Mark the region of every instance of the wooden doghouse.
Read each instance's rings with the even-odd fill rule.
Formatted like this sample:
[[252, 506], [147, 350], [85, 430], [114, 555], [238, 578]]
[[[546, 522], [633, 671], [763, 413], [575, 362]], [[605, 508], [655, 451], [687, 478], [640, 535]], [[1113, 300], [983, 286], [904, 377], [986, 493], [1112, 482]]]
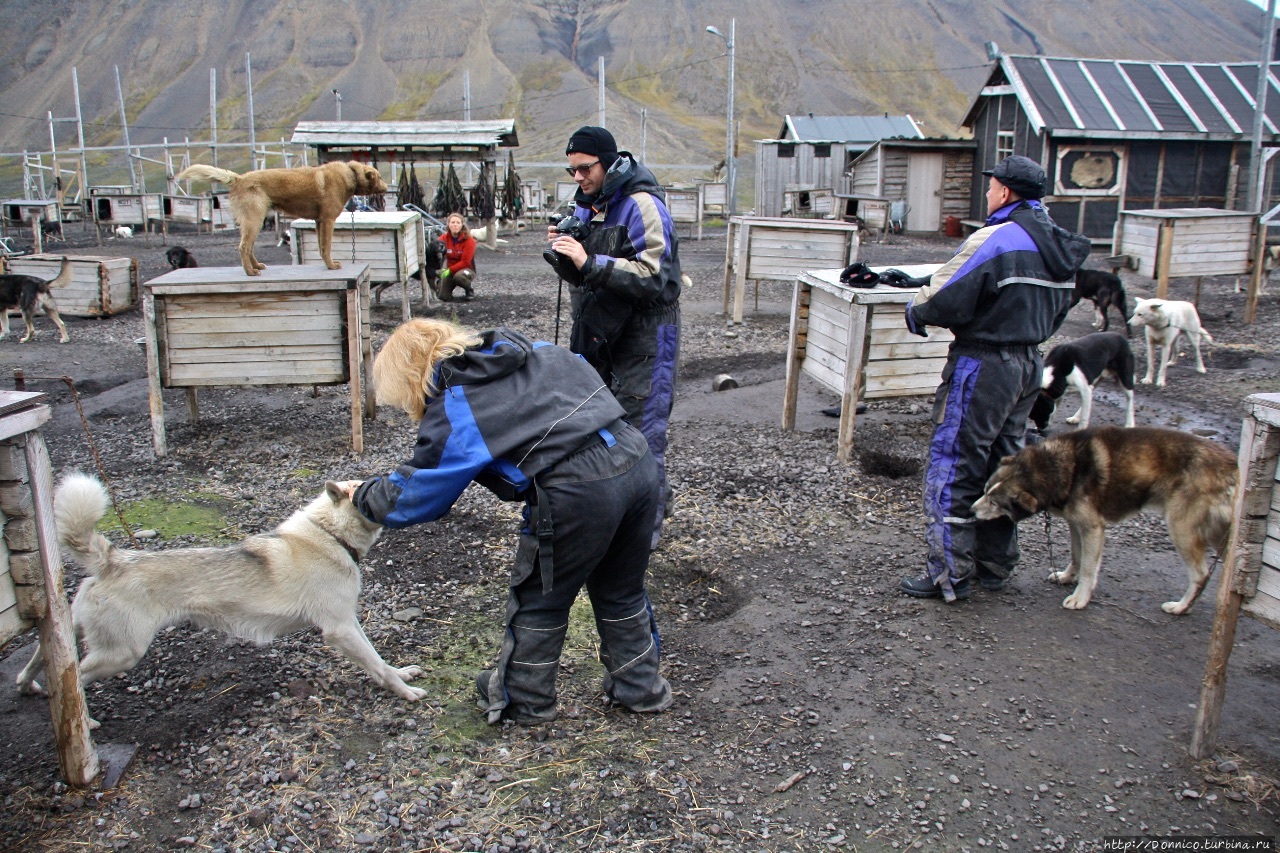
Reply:
[[1275, 464], [1280, 457], [1280, 394], [1255, 394], [1245, 400], [1246, 413], [1240, 435], [1239, 474], [1231, 536], [1222, 560], [1222, 573], [1218, 580], [1218, 601], [1200, 695], [1189, 751], [1194, 759], [1212, 756], [1218, 740], [1218, 726], [1222, 719], [1222, 704], [1227, 692], [1227, 665], [1241, 612], [1280, 630], [1280, 471]]
[[737, 216], [730, 218], [726, 242], [723, 313], [729, 314], [731, 289], [734, 297], [733, 322], [741, 324], [743, 320], [746, 280], [792, 281], [804, 270], [843, 267], [858, 259], [859, 226], [854, 222]]
[[1232, 275], [1239, 275], [1249, 271], [1253, 230], [1256, 214], [1209, 208], [1185, 208], [1181, 209], [1126, 210], [1121, 212], [1115, 240], [1118, 255], [1141, 274], [1157, 280], [1157, 298], [1166, 298], [1170, 277]]
[[162, 388], [187, 388], [188, 416], [194, 424], [199, 420], [196, 388], [218, 386], [350, 384], [352, 445], [358, 453], [363, 447], [362, 417], [376, 414], [372, 388], [363, 373], [372, 358], [369, 318], [369, 273], [366, 264], [348, 264], [336, 271], [318, 265], [269, 267], [251, 278], [239, 267], [177, 269], [141, 285], [154, 451], [157, 458], [167, 455]]
[[[371, 285], [401, 284], [402, 321], [410, 318], [408, 279], [423, 270], [425, 262], [421, 214], [402, 210], [385, 212], [350, 212], [342, 214], [335, 223], [331, 253], [333, 260], [343, 264], [368, 265]], [[319, 251], [315, 221], [310, 219], [294, 219], [290, 225], [292, 258], [295, 264], [323, 264]]]
[[41, 403], [44, 393], [0, 391], [0, 529], [0, 646], [36, 623], [47, 666], [39, 681], [48, 689], [55, 741], [64, 778], [70, 785], [87, 786], [98, 776], [99, 760], [89, 733], [89, 719], [80, 682], [75, 633], [62, 579], [62, 566], [52, 508], [53, 487], [51, 465], [39, 427], [50, 419], [50, 407]]
[[90, 191], [89, 203], [93, 222], [113, 226], [146, 226], [149, 221], [161, 219], [161, 202], [159, 193], [135, 193], [127, 187], [92, 187]]
[[0, 202], [0, 212], [2, 216], [4, 226], [15, 228], [30, 228], [30, 223], [33, 218], [37, 218], [44, 222], [58, 223], [59, 219], [58, 203], [56, 199], [10, 199]]
[[690, 224], [690, 236], [693, 237], [696, 229], [696, 239], [702, 240], [702, 222], [703, 218], [702, 195], [700, 191], [694, 188], [681, 188], [669, 187], [664, 189], [666, 204], [674, 224]]
[[[73, 278], [69, 285], [57, 289], [54, 295], [60, 314], [79, 317], [106, 317], [126, 311], [134, 307], [138, 300], [138, 263], [135, 258], [121, 257], [69, 256], [72, 262]], [[47, 280], [55, 278], [61, 269], [62, 255], [50, 253], [7, 257], [3, 264], [9, 273], [30, 275]]]
[[166, 236], [169, 223], [194, 224], [199, 231], [200, 226], [208, 224], [212, 231], [213, 198], [209, 196], [168, 195], [161, 195], [161, 218]]
[[[795, 279], [788, 347], [782, 428], [794, 430], [800, 373], [805, 373], [842, 398], [837, 456], [843, 463], [851, 460], [857, 405], [861, 400], [932, 394], [939, 383], [953, 336], [947, 329], [930, 328], [927, 339], [913, 334], [906, 328], [902, 312], [917, 290], [877, 285], [873, 288], [853, 288], [838, 282], [842, 268], [805, 271]], [[928, 275], [938, 268], [937, 264], [894, 267], [913, 277]]]

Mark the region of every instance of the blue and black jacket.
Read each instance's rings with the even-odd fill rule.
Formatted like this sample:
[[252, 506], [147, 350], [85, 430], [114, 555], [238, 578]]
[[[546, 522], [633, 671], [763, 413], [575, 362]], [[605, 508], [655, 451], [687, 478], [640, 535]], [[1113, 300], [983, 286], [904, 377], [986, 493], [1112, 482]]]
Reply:
[[612, 440], [608, 429], [621, 429], [623, 411], [595, 371], [582, 358], [561, 347], [531, 341], [517, 332], [502, 327], [482, 334], [483, 343], [440, 363], [435, 380], [438, 391], [429, 398], [412, 457], [387, 475], [363, 482], [354, 496], [354, 504], [366, 518], [393, 528], [435, 520], [446, 514], [471, 481], [479, 482], [507, 501], [529, 498], [535, 477], [596, 439]]
[[1061, 325], [1070, 307], [1075, 273], [1091, 251], [1089, 241], [1054, 224], [1038, 200], [1022, 200], [994, 212], [983, 227], [968, 238], [953, 258], [936, 271], [916, 294], [906, 309], [907, 326], [914, 333], [926, 336], [925, 326], [940, 326], [951, 330], [959, 342], [999, 347], [1037, 345], [1051, 336]]

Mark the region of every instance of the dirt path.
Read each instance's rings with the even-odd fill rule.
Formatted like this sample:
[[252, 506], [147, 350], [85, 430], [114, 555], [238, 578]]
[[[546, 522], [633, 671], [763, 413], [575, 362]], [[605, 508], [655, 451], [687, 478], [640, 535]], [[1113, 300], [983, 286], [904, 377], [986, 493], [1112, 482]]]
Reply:
[[[365, 562], [364, 623], [387, 660], [424, 665], [429, 699], [410, 706], [379, 690], [305, 631], [259, 649], [180, 626], [161, 634], [136, 670], [87, 691], [104, 742], [142, 745], [119, 787], [86, 795], [59, 786], [45, 704], [0, 688], [0, 848], [31, 851], [113, 847], [147, 850], [736, 850], [1093, 850], [1106, 835], [1279, 835], [1280, 634], [1244, 619], [1231, 661], [1219, 756], [1199, 764], [1185, 755], [1204, 665], [1217, 580], [1187, 617], [1167, 617], [1158, 606], [1181, 590], [1185, 574], [1157, 518], [1143, 515], [1111, 532], [1099, 592], [1083, 613], [1060, 608], [1065, 591], [1044, 578], [1067, 559], [1066, 525], [1023, 524], [1024, 565], [1007, 588], [951, 607], [901, 597], [896, 581], [923, 565], [919, 474], [881, 475], [870, 462], [892, 457], [904, 473], [920, 469], [930, 431], [925, 398], [876, 402], [859, 422], [854, 466], [835, 461], [835, 420], [819, 414], [835, 398], [803, 382], [796, 433], [779, 431], [789, 289], [766, 285], [745, 326], [728, 328], [719, 313], [724, 229], [708, 229], [709, 239], [681, 243], [681, 257], [696, 286], [686, 297], [681, 382], [668, 457], [677, 506], [653, 563], [651, 584], [677, 704], [669, 713], [648, 718], [602, 710], [589, 609], [579, 603], [560, 685], [562, 718], [548, 728], [486, 728], [471, 706], [471, 678], [497, 648], [515, 511], [475, 489], [440, 523], [388, 534]], [[325, 480], [386, 471], [408, 451], [411, 426], [388, 412], [366, 425], [366, 452], [358, 458], [347, 447], [344, 389], [228, 389], [202, 393], [201, 426], [187, 424], [179, 393], [168, 403], [170, 458], [152, 459], [138, 311], [112, 319], [71, 321], [72, 344], [58, 346], [46, 320], [35, 343], [0, 342], [0, 361], [23, 369], [57, 406], [47, 434], [56, 470], [91, 466], [79, 420], [58, 375], [74, 376], [115, 491], [161, 535], [150, 547], [225, 542], [269, 527], [316, 492]], [[1235, 448], [1245, 395], [1277, 387], [1280, 299], [1264, 297], [1255, 327], [1238, 326], [1244, 300], [1216, 278], [1203, 284], [1200, 313], [1214, 336], [1204, 377], [1179, 362], [1166, 389], [1139, 388], [1137, 421], [1194, 430]], [[551, 339], [556, 295], [534, 234], [479, 257], [479, 299], [440, 308], [479, 328], [502, 323]], [[873, 263], [942, 260], [948, 241], [902, 238], [864, 249]], [[182, 238], [204, 265], [234, 264], [234, 236]], [[139, 257], [145, 279], [164, 271], [159, 239], [134, 238], [105, 248]], [[7, 685], [29, 653], [29, 636], [4, 648], [0, 676]], [[398, 321], [398, 294], [391, 290], [373, 313], [379, 341]], [[1096, 423], [1120, 423], [1119, 395], [1103, 386], [1095, 408]], [[169, 520], [174, 507], [207, 509], [213, 525], [203, 529]], [[1062, 335], [1088, 332], [1089, 311], [1074, 310]], [[740, 388], [713, 394], [711, 378], [727, 371]], [[1153, 284], [1125, 275], [1131, 297], [1152, 295]], [[264, 235], [260, 255], [267, 264], [287, 257]], [[1191, 298], [1195, 282], [1174, 282], [1174, 298]]]

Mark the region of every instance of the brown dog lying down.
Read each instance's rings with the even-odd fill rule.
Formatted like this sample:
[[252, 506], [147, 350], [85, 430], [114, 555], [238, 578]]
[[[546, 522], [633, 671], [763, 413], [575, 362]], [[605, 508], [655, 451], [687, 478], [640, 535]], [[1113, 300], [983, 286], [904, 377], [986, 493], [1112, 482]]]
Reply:
[[341, 268], [331, 257], [334, 223], [352, 197], [386, 192], [387, 186], [375, 167], [353, 161], [328, 163], [318, 167], [278, 168], [253, 171], [240, 175], [225, 169], [199, 164], [191, 166], [176, 176], [177, 180], [191, 179], [216, 181], [230, 186], [230, 209], [240, 231], [240, 255], [246, 275], [257, 275], [265, 266], [254, 257], [253, 248], [264, 219], [269, 211], [277, 209], [291, 216], [315, 220], [320, 254], [329, 270]]

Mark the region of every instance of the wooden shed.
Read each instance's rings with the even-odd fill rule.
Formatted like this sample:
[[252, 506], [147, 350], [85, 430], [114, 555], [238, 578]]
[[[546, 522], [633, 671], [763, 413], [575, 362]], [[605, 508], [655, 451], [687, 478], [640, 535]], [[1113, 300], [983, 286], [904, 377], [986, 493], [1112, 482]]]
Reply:
[[[72, 256], [72, 282], [56, 291], [58, 310], [63, 315], [81, 317], [105, 317], [124, 312], [134, 307], [138, 302], [139, 273], [137, 259], [128, 257]], [[22, 256], [13, 256], [6, 259], [4, 266], [7, 272], [29, 275], [48, 280], [57, 276], [61, 268], [62, 254], [44, 253]]]
[[838, 194], [851, 192], [846, 174], [853, 160], [882, 138], [922, 138], [919, 127], [910, 116], [786, 116], [778, 138], [756, 141], [756, 173], [754, 215], [764, 217], [783, 216], [787, 192], [823, 188]]
[[975, 146], [971, 140], [942, 140], [938, 139], [898, 140], [880, 140], [854, 160], [850, 168], [852, 196], [903, 202], [906, 206], [904, 231], [939, 232], [948, 217], [968, 219]]
[[[488, 164], [493, 171], [496, 188], [502, 177], [498, 161], [499, 149], [519, 147], [514, 119], [472, 121], [303, 121], [296, 125], [291, 142], [315, 148], [317, 163], [354, 160], [380, 167], [385, 165], [394, 169], [401, 164]], [[496, 217], [487, 221], [490, 248], [496, 248], [497, 226]]]
[[[979, 174], [1010, 154], [1025, 155], [1045, 166], [1050, 185], [1046, 200], [1058, 224], [1089, 236], [1096, 244], [1111, 245], [1121, 210], [1180, 208], [1241, 209], [1245, 202], [1259, 63], [1160, 62], [1019, 55], [1000, 55], [961, 124], [971, 129], [976, 146], [968, 219], [981, 219], [985, 213], [985, 179]], [[1263, 126], [1263, 146], [1280, 146], [1280, 67], [1272, 63]], [[1276, 193], [1272, 185], [1261, 208], [1265, 210], [1275, 203]]]

